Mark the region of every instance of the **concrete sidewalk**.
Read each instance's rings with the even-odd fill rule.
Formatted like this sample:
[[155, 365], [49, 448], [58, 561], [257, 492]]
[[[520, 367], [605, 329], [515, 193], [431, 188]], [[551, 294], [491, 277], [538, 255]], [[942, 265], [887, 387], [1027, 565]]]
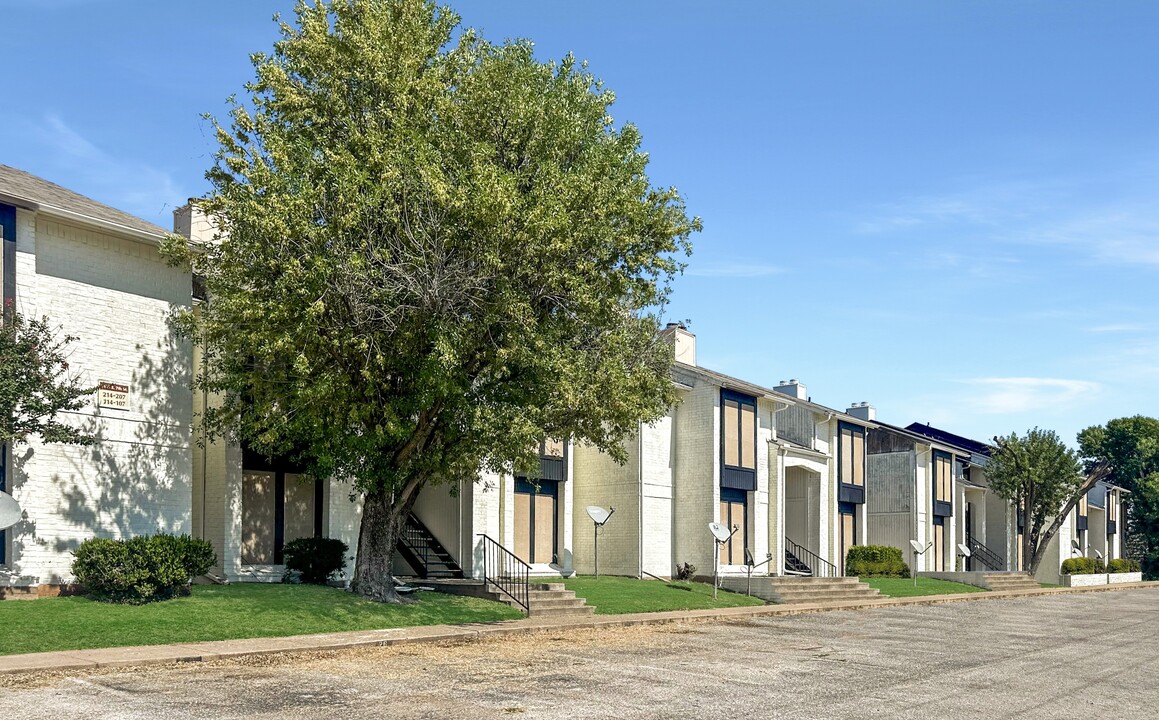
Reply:
[[279, 637], [79, 650], [0, 656], [0, 674], [79, 670], [206, 661], [256, 655], [420, 643], [467, 642], [482, 638], [548, 631], [712, 620], [884, 607], [992, 600], [1096, 592], [1111, 592], [1159, 588], [1157, 581], [1079, 588], [1043, 588], [1035, 590], [999, 591], [898, 598], [879, 598], [849, 602], [785, 604], [682, 611], [594, 616], [538, 620], [534, 618], [488, 623], [428, 626]]

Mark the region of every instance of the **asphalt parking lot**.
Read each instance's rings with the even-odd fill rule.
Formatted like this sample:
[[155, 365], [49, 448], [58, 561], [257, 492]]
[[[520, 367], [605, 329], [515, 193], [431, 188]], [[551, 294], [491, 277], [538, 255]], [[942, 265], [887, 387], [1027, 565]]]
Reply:
[[1159, 715], [1159, 588], [1126, 591], [822, 613], [731, 621], [556, 632], [492, 639], [456, 646], [406, 646], [257, 657], [186, 665], [0, 678], [7, 711], [23, 718], [316, 718], [336, 716], [343, 718], [696, 718], [1153, 718]]

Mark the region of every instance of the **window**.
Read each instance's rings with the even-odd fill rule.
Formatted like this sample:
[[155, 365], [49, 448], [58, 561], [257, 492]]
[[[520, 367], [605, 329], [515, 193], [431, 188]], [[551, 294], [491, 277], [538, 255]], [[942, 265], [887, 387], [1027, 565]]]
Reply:
[[322, 482], [305, 480], [299, 474], [280, 471], [245, 469], [243, 473], [242, 491], [241, 562], [246, 565], [282, 564], [284, 543], [300, 538], [321, 536], [323, 532]]
[[839, 571], [840, 575], [845, 575], [845, 562], [850, 548], [857, 544], [856, 506], [850, 503], [839, 503], [839, 509], [840, 523], [839, 527], [840, 535], [840, 544]]
[[950, 453], [934, 451], [934, 499], [939, 502], [952, 502], [952, 474], [951, 469], [952, 465]]
[[865, 446], [865, 428], [841, 422], [839, 426], [839, 444], [838, 463], [841, 482], [845, 484], [863, 487], [865, 482], [865, 467], [866, 463]]
[[719, 522], [727, 527], [731, 531], [735, 526], [737, 530], [727, 542], [719, 545], [719, 560], [721, 564], [743, 565], [745, 563], [744, 550], [747, 546], [748, 527], [747, 516], [747, 493], [741, 490], [722, 488], [720, 497]]
[[756, 427], [756, 399], [722, 389], [721, 394], [721, 450], [722, 464], [721, 483], [722, 487], [744, 490], [755, 490], [757, 458], [756, 447], [757, 436]]
[[550, 480], [530, 481], [519, 477], [515, 483], [514, 508], [515, 554], [526, 562], [544, 564], [557, 562], [559, 482]]
[[933, 553], [933, 565], [932, 570], [939, 572], [946, 570], [946, 526], [945, 517], [935, 516], [933, 528], [934, 532], [933, 545], [932, 549]]

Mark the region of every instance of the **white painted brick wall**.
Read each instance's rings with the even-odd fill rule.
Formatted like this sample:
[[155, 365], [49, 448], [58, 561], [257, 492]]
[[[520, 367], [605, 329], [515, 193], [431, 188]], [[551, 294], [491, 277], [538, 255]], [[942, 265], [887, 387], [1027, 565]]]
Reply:
[[64, 419], [98, 435], [95, 446], [46, 445], [35, 441], [16, 449], [8, 488], [25, 510], [25, 519], [8, 532], [9, 564], [0, 575], [0, 584], [31, 585], [71, 581], [71, 551], [88, 537], [123, 537], [159, 531], [189, 533], [192, 528], [192, 398], [188, 388], [193, 357], [189, 345], [172, 338], [165, 319], [173, 308], [190, 306], [190, 279], [187, 273], [166, 266], [155, 247], [76, 224], [60, 222], [22, 209], [17, 214], [16, 309], [30, 318], [45, 315], [64, 332], [80, 338], [70, 346], [70, 368], [87, 386], [106, 380], [130, 385], [128, 410], [98, 409], [95, 401]]
[[594, 525], [586, 513], [586, 506], [597, 505], [605, 508], [616, 507], [616, 512], [600, 532], [600, 573], [608, 575], [635, 576], [639, 573], [640, 553], [640, 473], [639, 436], [624, 443], [629, 459], [625, 465], [618, 465], [607, 455], [590, 446], [576, 445], [573, 450], [574, 472], [574, 569], [580, 575], [590, 575], [595, 572], [594, 551]]

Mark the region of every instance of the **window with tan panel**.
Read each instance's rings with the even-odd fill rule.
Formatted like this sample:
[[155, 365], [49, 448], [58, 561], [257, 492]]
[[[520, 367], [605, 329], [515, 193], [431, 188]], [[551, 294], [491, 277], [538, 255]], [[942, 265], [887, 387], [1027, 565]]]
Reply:
[[841, 482], [845, 484], [863, 487], [865, 482], [866, 455], [865, 450], [865, 428], [841, 422], [839, 426], [839, 438], [838, 461]]
[[756, 470], [756, 399], [730, 394], [724, 395], [722, 404], [723, 424], [722, 432], [723, 460], [725, 466], [747, 470]]

